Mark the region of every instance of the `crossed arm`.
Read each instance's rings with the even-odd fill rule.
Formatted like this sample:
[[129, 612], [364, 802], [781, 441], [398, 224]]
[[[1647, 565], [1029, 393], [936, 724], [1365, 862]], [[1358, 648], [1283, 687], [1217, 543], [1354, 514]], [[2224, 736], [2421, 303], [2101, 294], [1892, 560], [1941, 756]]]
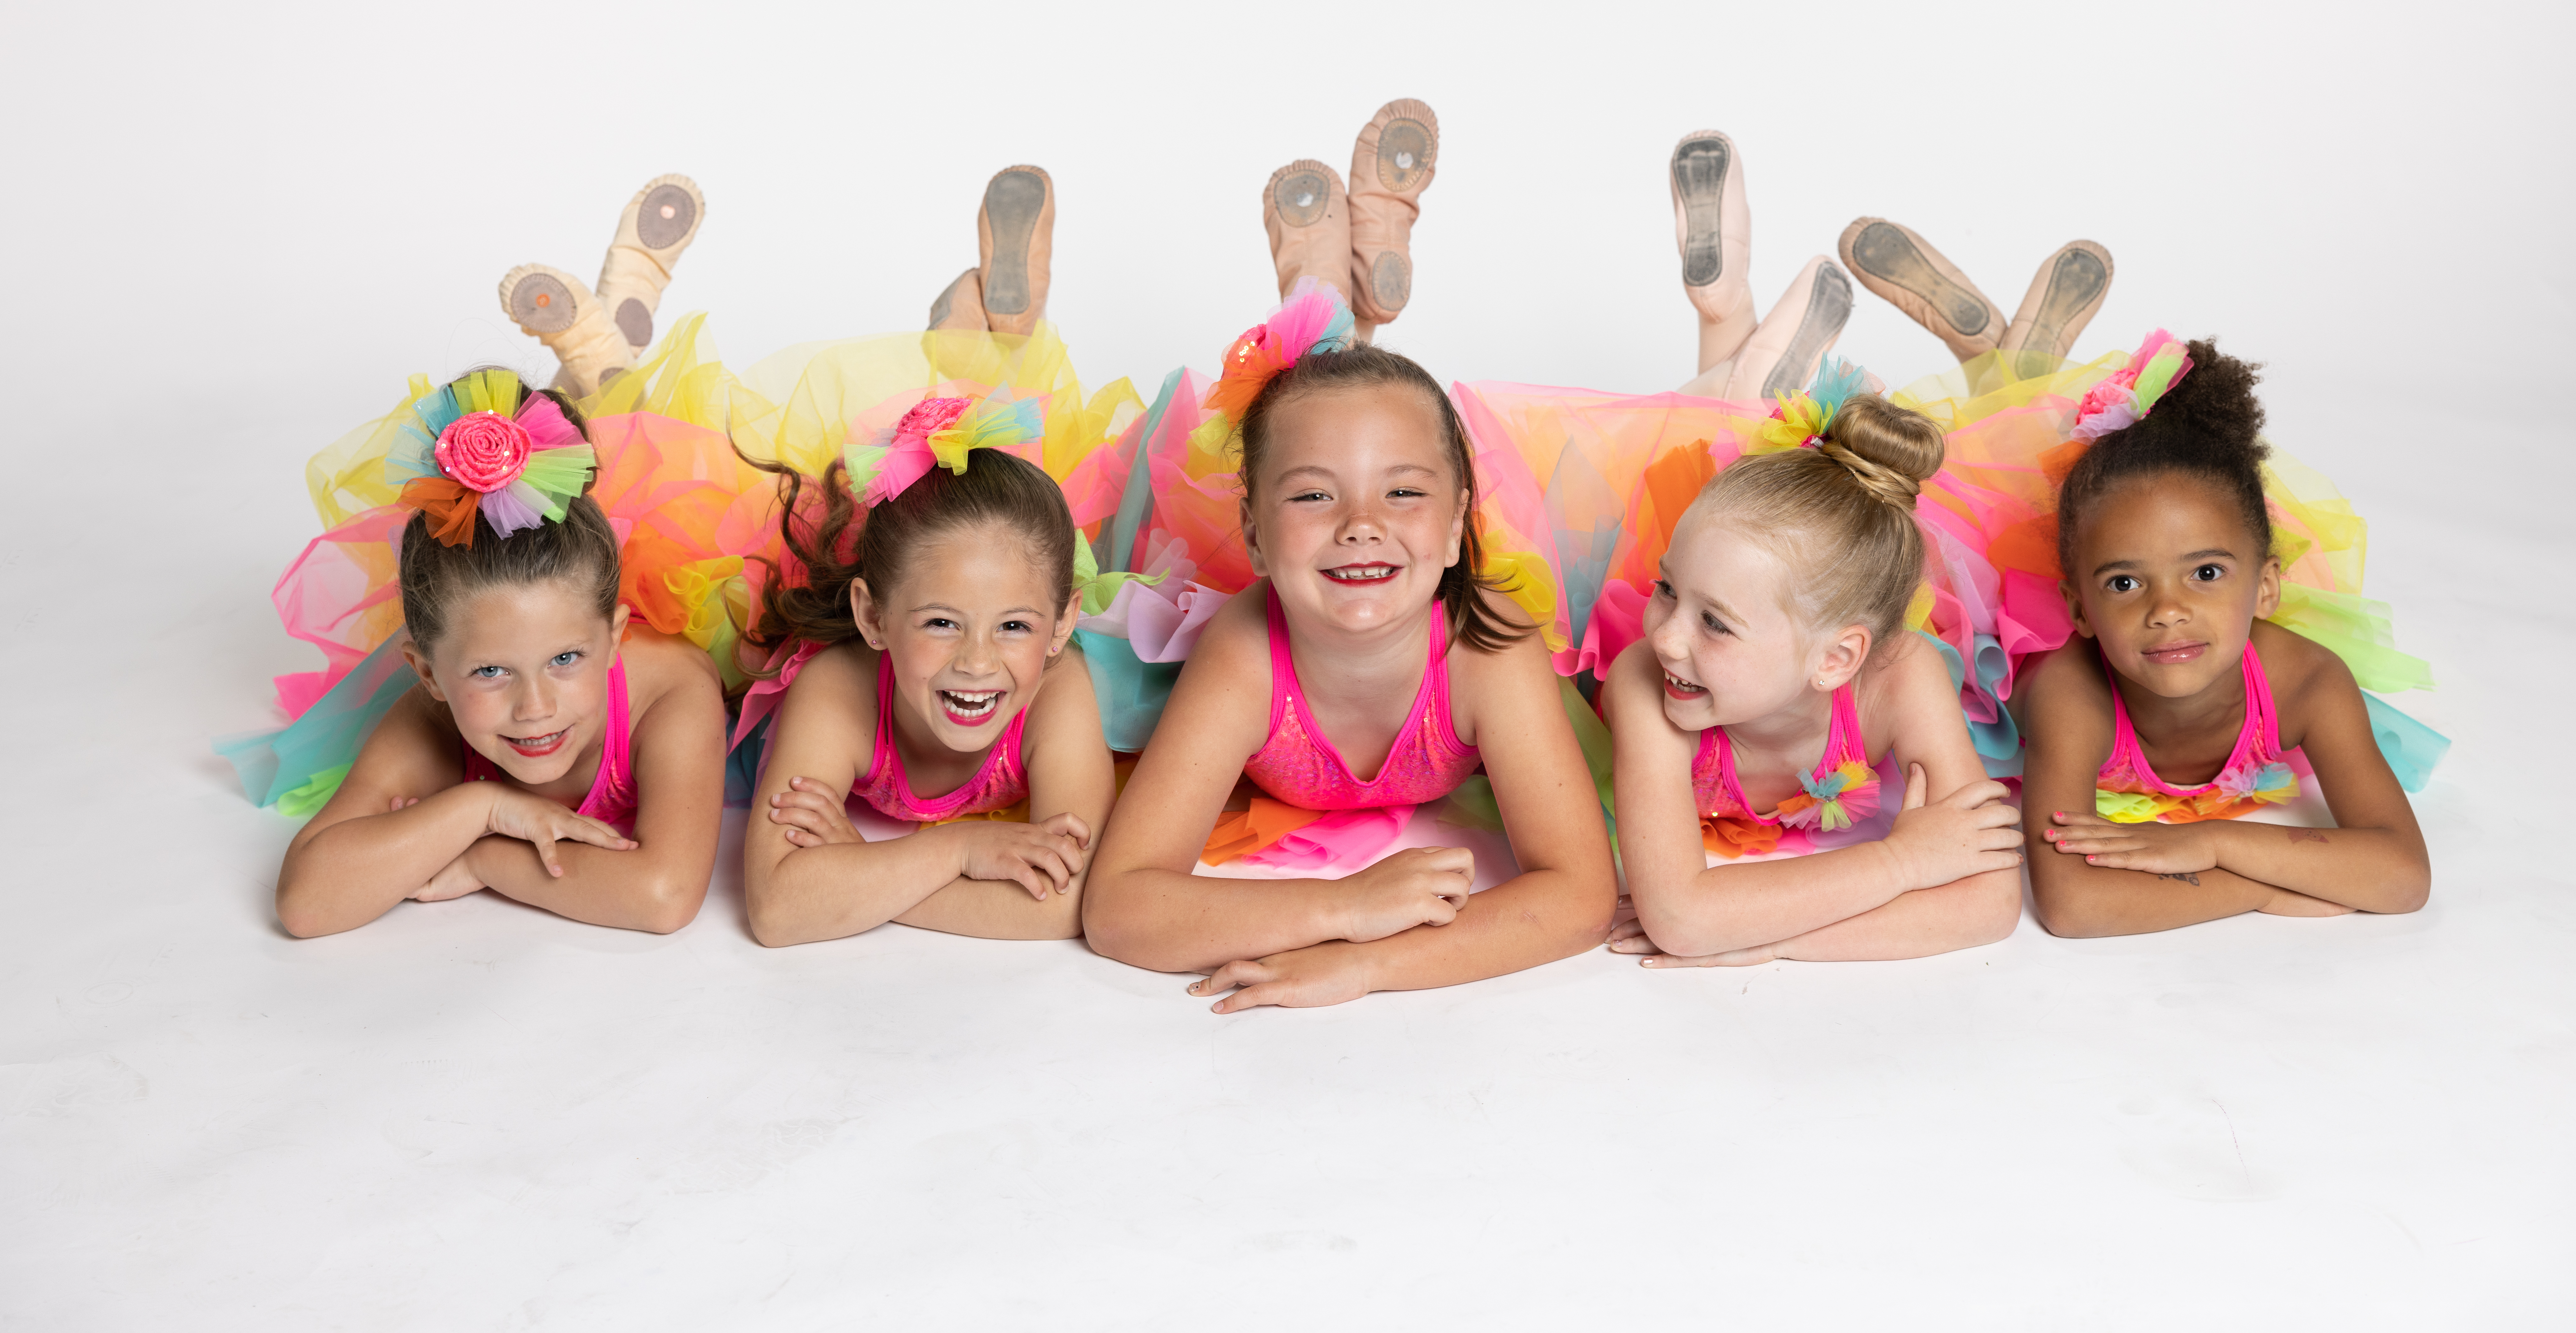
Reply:
[[1457, 651], [1450, 658], [1452, 689], [1464, 704], [1522, 874], [1471, 898], [1473, 854], [1457, 848], [1403, 849], [1344, 879], [1234, 880], [1190, 873], [1247, 760], [1266, 741], [1271, 677], [1259, 595], [1239, 596], [1201, 639], [1104, 835], [1084, 913], [1091, 946], [1107, 956], [1157, 971], [1211, 973], [1191, 993], [1224, 996], [1220, 1013], [1264, 1004], [1329, 1005], [1375, 990], [1433, 988], [1515, 971], [1580, 952], [1601, 940], [1609, 924], [1616, 885], [1593, 784], [1559, 702], [1555, 677], [1535, 637], [1495, 654]]
[[2400, 914], [2421, 908], [2429, 893], [2430, 863], [2410, 803], [2377, 748], [2360, 691], [2339, 658], [2285, 630], [2258, 638], [2283, 715], [2283, 744], [2305, 750], [2338, 826], [2323, 831], [2230, 819], [2181, 824], [2115, 825], [2095, 815], [2094, 782], [2113, 745], [2111, 687], [2088, 643], [2075, 641], [2051, 655], [2030, 676], [2026, 706], [2030, 746], [2024, 805], [2036, 814], [2027, 831], [2034, 899], [2042, 924], [2060, 936], [2102, 936], [2160, 931], [2251, 911], [2300, 916], [2338, 915], [2355, 910]]
[[1888, 838], [1791, 859], [1707, 867], [1690, 771], [1699, 736], [1674, 727], [1661, 709], [1659, 668], [1647, 646], [1639, 643], [1615, 662], [1604, 692], [1616, 743], [1618, 829], [1636, 924], [1623, 924], [1613, 950], [1647, 954], [1647, 965], [1736, 965], [1781, 959], [1850, 960], [1916, 957], [1994, 942], [2010, 934], [2020, 918], [2020, 882], [2015, 813], [2002, 787], [1985, 779], [1940, 660], [1928, 651], [1903, 652], [1865, 687], [1864, 714], [1895, 719], [1891, 749], [1910, 775], [1906, 792], [1881, 795], [1906, 804]]
[[673, 932], [694, 918], [707, 889], [719, 835], [724, 741], [724, 706], [711, 669], [700, 678], [684, 670], [634, 720], [629, 750], [639, 802], [635, 838], [504, 782], [463, 782], [460, 740], [439, 703], [417, 688], [397, 703], [369, 738], [340, 789], [291, 841], [275, 894], [281, 926], [300, 938], [336, 933], [367, 924], [408, 898], [432, 902], [488, 889], [586, 923], [661, 933]]
[[770, 751], [745, 843], [745, 878], [751, 930], [763, 944], [776, 946], [845, 937], [889, 922], [987, 938], [1062, 939], [1080, 934], [1080, 905], [1088, 852], [1112, 800], [1114, 777], [1086, 667], [1072, 648], [1049, 670], [1023, 730], [1023, 756], [1029, 780], [1029, 822], [972, 821], [925, 827], [905, 837], [866, 842], [847, 821], [845, 801], [872, 759], [876, 724], [874, 662], [847, 647], [816, 655], [791, 686], [773, 727]]

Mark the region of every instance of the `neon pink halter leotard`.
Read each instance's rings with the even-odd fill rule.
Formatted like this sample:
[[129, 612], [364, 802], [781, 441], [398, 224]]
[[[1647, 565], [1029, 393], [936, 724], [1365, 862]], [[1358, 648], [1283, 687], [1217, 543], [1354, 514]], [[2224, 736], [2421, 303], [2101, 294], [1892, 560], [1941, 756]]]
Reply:
[[891, 673], [881, 658], [877, 668], [877, 716], [871, 766], [850, 796], [865, 802], [889, 818], [919, 823], [939, 822], [1009, 808], [1028, 798], [1028, 781], [1020, 752], [1027, 709], [1023, 707], [1011, 720], [976, 772], [953, 792], [926, 799], [913, 794], [896, 743], [893, 720], [894, 693]]
[[1412, 708], [1375, 779], [1360, 781], [1313, 720], [1299, 684], [1284, 616], [1274, 594], [1266, 602], [1273, 683], [1269, 738], [1245, 765], [1245, 773], [1276, 800], [1305, 809], [1330, 811], [1417, 805], [1447, 795], [1476, 770], [1480, 762], [1478, 751], [1457, 739], [1452, 717], [1446, 664], [1447, 642], [1445, 617], [1436, 602], [1431, 613], [1425, 674]]
[[[608, 673], [607, 704], [603, 749], [593, 784], [575, 813], [605, 822], [631, 838], [638, 801], [632, 777], [628, 694], [622, 653], [612, 663]], [[502, 780], [506, 773], [469, 745], [464, 748], [464, 781]]]
[[1880, 812], [1881, 774], [1870, 765], [1853, 687], [1848, 683], [1834, 691], [1825, 752], [1811, 773], [1801, 775], [1802, 791], [1783, 800], [1771, 815], [1755, 812], [1741, 790], [1735, 771], [1730, 738], [1722, 725], [1703, 730], [1691, 769], [1696, 805], [1703, 819], [1704, 846], [1724, 857], [1778, 850], [1783, 839], [1791, 839], [1790, 851], [1825, 850], [1814, 841], [1816, 835], [1852, 831], [1850, 841], [1886, 832], [1867, 821]]
[[2246, 712], [2237, 742], [2226, 763], [2211, 782], [2188, 788], [2173, 787], [2155, 775], [2139, 744], [2115, 676], [2112, 680], [2115, 732], [2113, 750], [2097, 776], [2096, 810], [2103, 818], [2122, 823], [2164, 822], [2177, 823], [2236, 817], [2266, 804], [2291, 801], [2298, 793], [2298, 777], [2284, 757], [2279, 738], [2278, 717], [2256, 649], [2249, 640], [2241, 660]]

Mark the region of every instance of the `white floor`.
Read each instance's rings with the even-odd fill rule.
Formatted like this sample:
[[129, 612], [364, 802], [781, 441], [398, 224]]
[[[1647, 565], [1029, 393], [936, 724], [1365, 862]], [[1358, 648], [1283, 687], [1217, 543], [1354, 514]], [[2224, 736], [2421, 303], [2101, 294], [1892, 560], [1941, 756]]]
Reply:
[[[2569, 610], [2569, 258], [2525, 239], [2565, 230], [2570, 133], [2548, 60], [2570, 25], [2559, 10], [2353, 11], [2324, 31], [2292, 10], [2090, 15], [1974, 36], [1916, 6], [1708, 21], [1699, 8], [1459, 25], [1399, 6], [1328, 18], [1273, 50], [1228, 13], [1004, 13], [974, 33], [812, 14], [701, 16], [629, 6], [545, 17], [459, 5], [364, 20], [337, 10], [51, 12], [14, 25], [6, 361], [22, 373], [0, 428], [15, 517], [0, 538], [0, 731], [13, 745], [0, 792], [0, 1327], [44, 1329], [1563, 1327], [1609, 1322], [1744, 1326], [2562, 1328], [2576, 1321], [2576, 904], [2562, 851]], [[665, 311], [712, 308], [731, 352], [904, 325], [972, 252], [962, 224], [992, 168], [1036, 159], [1061, 185], [1056, 311], [1098, 379], [1206, 363], [1265, 303], [1253, 199], [1272, 164], [1339, 148], [1379, 99], [1428, 96], [1449, 135], [1401, 344], [1442, 373], [1661, 388], [1689, 373], [1658, 164], [1674, 135], [1710, 122], [1734, 130], [1752, 162], [1763, 296], [1858, 212], [1886, 213], [1931, 233], [2009, 308], [2038, 257], [2071, 234], [2112, 245], [2121, 283], [2084, 351], [2169, 323], [2270, 361], [2274, 436], [2341, 481], [2373, 524], [2372, 584], [2443, 688], [2399, 699], [2459, 742], [2419, 806], [2438, 869], [2431, 906], [2410, 918], [2240, 919], [2136, 940], [2058, 941], [2028, 922], [2003, 944], [1926, 961], [1655, 974], [1603, 953], [1464, 988], [1217, 1019], [1163, 978], [1060, 945], [974, 943], [900, 928], [781, 952], [750, 943], [729, 873], [694, 926], [666, 939], [586, 928], [488, 897], [402, 910], [349, 936], [290, 942], [268, 911], [287, 820], [249, 808], [207, 738], [264, 724], [266, 677], [313, 661], [276, 631], [265, 589], [314, 526], [297, 484], [303, 456], [394, 399], [406, 373], [546, 360], [492, 309], [491, 282], [524, 258], [583, 269], [635, 184], [683, 168], [713, 201]], [[1844, 346], [1897, 381], [1938, 366], [1938, 345], [1866, 298]], [[1927, 71], [2043, 104], [1925, 108]]]

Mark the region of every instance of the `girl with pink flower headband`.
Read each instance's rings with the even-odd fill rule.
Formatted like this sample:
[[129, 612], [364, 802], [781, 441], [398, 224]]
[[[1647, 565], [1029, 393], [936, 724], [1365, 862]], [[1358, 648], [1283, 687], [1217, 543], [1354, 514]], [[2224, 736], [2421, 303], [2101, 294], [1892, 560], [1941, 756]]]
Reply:
[[[1080, 933], [1079, 907], [1088, 857], [1115, 791], [1111, 763], [1081, 653], [1070, 647], [1090, 555], [1058, 484], [1036, 461], [1048, 428], [1042, 402], [1000, 389], [986, 397], [926, 396], [880, 433], [856, 432], [816, 479], [782, 463], [761, 465], [780, 476], [785, 575], [771, 585], [745, 640], [773, 654], [736, 733], [768, 727], [744, 863], [750, 929], [772, 947], [847, 936], [890, 922], [989, 938], [1067, 938]], [[868, 838], [852, 820], [858, 812], [918, 826], [907, 836]], [[986, 334], [931, 334], [983, 344]]]
[[[1534, 966], [1590, 948], [1607, 928], [1616, 887], [1593, 776], [1566, 716], [1545, 643], [1484, 556], [1475, 466], [1463, 424], [1437, 383], [1408, 358], [1360, 343], [1337, 287], [1306, 279], [1270, 318], [1235, 341], [1213, 386], [1178, 374], [1154, 412], [1109, 457], [1130, 460], [1129, 494], [1150, 503], [1109, 526], [1109, 557], [1156, 580], [1125, 585], [1097, 621], [1123, 618], [1129, 663], [1187, 657], [1093, 860], [1083, 928], [1095, 951], [1154, 970], [1205, 974], [1187, 989], [1225, 1012], [1261, 1005], [1332, 1005], [1378, 990], [1445, 986]], [[1457, 794], [1480, 769], [1520, 873], [1470, 897], [1479, 869], [1470, 849], [1446, 845], [1386, 852], [1417, 807]], [[1251, 845], [1289, 851], [1282, 867], [1305, 876], [1254, 881], [1194, 874], [1199, 864]], [[1337, 879], [1313, 876], [1353, 859], [1362, 867]]]
[[[526, 388], [510, 371], [482, 370], [419, 396], [396, 416], [382, 484], [399, 490], [385, 514], [395, 545], [401, 627], [308, 707], [309, 719], [339, 721], [356, 754], [284, 796], [311, 791], [321, 805], [290, 843], [275, 893], [280, 922], [295, 936], [325, 935], [369, 923], [403, 900], [438, 902], [487, 889], [585, 922], [666, 933], [695, 917], [714, 861], [723, 784], [725, 704], [718, 669], [699, 645], [631, 621], [621, 584], [621, 539], [592, 492], [600, 464], [582, 415], [563, 394]], [[246, 781], [300, 755], [293, 728], [241, 749]], [[352, 684], [384, 700], [380, 720], [333, 702]], [[347, 582], [328, 579], [311, 590], [327, 595]], [[293, 569], [280, 594], [305, 587]]]

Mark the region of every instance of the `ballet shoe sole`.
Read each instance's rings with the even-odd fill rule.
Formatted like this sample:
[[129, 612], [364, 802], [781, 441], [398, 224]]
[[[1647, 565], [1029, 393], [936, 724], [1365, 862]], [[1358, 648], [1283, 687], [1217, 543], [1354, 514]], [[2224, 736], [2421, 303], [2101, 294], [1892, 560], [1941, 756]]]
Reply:
[[1437, 143], [1436, 121], [1427, 105], [1404, 99], [1381, 108], [1379, 115], [1396, 114], [1377, 127], [1372, 172], [1382, 192], [1412, 201], [1428, 183], [1436, 167]]
[[1932, 316], [1950, 327], [1943, 338], [1972, 343], [1995, 336], [1992, 311], [1976, 294], [1944, 276], [1906, 233], [1891, 223], [1880, 221], [1867, 224], [1852, 241], [1846, 258], [1860, 274], [1895, 287], [1923, 302]]
[[1034, 170], [1014, 168], [998, 174], [988, 186], [983, 205], [993, 239], [992, 259], [982, 277], [982, 306], [988, 314], [1021, 315], [1032, 309], [1032, 287], [1029, 262], [1037, 222], [1047, 203], [1050, 187], [1045, 178]]
[[657, 254], [685, 244], [693, 235], [702, 212], [702, 204], [692, 188], [693, 183], [684, 184], [686, 178], [664, 178], [648, 187], [637, 211], [636, 236], [642, 247]]
[[1808, 303], [1786, 348], [1761, 385], [1761, 397], [1766, 401], [1805, 389], [1813, 376], [1813, 367], [1839, 336], [1852, 312], [1853, 300], [1850, 280], [1838, 266], [1828, 263], [1820, 266], [1811, 286]]
[[1729, 173], [1735, 168], [1733, 145], [1726, 139], [1713, 136], [1686, 140], [1675, 148], [1669, 167], [1672, 186], [1684, 212], [1686, 235], [1682, 246], [1683, 280], [1686, 287], [1706, 287], [1724, 278], [1723, 235], [1720, 211]]
[[1328, 215], [1331, 195], [1330, 180], [1321, 164], [1290, 164], [1275, 174], [1266, 193], [1268, 207], [1288, 227], [1304, 228], [1324, 219]]
[[2105, 296], [2112, 274], [2100, 256], [2087, 249], [2068, 248], [2055, 257], [2045, 278], [2046, 286], [2028, 323], [2016, 319], [2001, 346], [2012, 352], [2040, 352], [2063, 358], [2071, 346], [2070, 324], [2077, 333]]
[[570, 329], [578, 312], [577, 299], [566, 283], [551, 273], [540, 270], [515, 271], [504, 282], [503, 304], [510, 317], [528, 334], [542, 338]]

